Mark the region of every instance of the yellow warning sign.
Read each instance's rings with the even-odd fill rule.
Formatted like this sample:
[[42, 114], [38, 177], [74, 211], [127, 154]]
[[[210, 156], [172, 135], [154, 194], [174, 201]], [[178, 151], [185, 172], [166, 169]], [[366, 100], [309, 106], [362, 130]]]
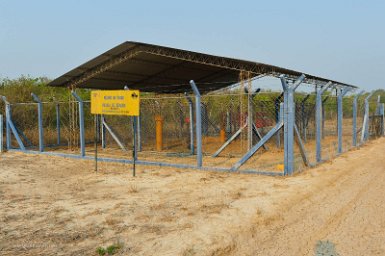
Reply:
[[139, 105], [140, 99], [139, 90], [99, 90], [91, 92], [91, 114], [114, 115], [139, 116]]

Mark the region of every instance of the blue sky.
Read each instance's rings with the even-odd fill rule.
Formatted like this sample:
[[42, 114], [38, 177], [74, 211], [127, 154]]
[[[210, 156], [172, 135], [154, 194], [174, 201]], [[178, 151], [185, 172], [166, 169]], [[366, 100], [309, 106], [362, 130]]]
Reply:
[[310, 0], [274, 1], [165, 1], [111, 1], [88, 0], [42, 1], [0, 0], [0, 77], [14, 78], [22, 74], [34, 76], [46, 76], [54, 78], [124, 41], [140, 41], [218, 55], [257, 61], [293, 69], [356, 85], [367, 90], [380, 88], [385, 89], [385, 81], [382, 77], [385, 73], [385, 0], [334, 0], [314, 1]]

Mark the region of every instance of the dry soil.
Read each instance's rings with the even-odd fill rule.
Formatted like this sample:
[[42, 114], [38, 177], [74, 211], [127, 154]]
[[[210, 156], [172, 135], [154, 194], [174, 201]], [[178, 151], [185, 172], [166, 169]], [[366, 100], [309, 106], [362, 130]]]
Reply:
[[136, 177], [131, 177], [131, 165], [124, 165], [101, 163], [99, 173], [94, 173], [92, 161], [16, 153], [7, 153], [0, 155], [0, 255], [97, 255], [96, 249], [114, 244], [120, 244], [119, 255], [321, 255], [320, 250], [329, 251], [329, 255], [385, 255], [385, 160], [383, 156], [385, 151], [385, 137], [371, 142], [359, 149], [346, 153], [335, 159], [293, 177], [280, 178], [241, 174], [218, 173], [189, 170], [181, 170], [139, 166]]

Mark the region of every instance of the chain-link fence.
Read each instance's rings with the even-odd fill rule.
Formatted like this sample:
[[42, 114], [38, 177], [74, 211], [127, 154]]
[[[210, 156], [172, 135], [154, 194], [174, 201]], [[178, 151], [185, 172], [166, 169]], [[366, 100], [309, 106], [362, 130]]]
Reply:
[[[202, 139], [203, 167], [212, 167], [231, 168], [241, 159], [248, 156], [252, 148], [259, 144], [260, 148], [246, 160], [239, 170], [260, 170], [274, 172], [282, 172], [284, 168], [284, 130], [281, 109], [284, 99], [282, 92], [260, 91], [246, 93], [241, 90], [229, 90], [224, 92], [202, 95], [200, 108], [202, 119]], [[157, 96], [144, 94], [141, 99], [140, 117], [114, 116], [96, 117], [90, 113], [90, 101], [83, 101], [84, 138], [86, 155], [90, 156], [94, 155], [94, 139], [98, 144], [100, 157], [131, 159], [132, 155], [134, 129], [136, 129], [138, 140], [137, 144], [139, 160], [174, 164], [196, 164], [196, 115], [195, 96], [182, 94]], [[66, 102], [42, 102], [42, 120], [44, 151], [80, 154], [80, 119], [81, 113], [80, 104], [72, 98]], [[316, 163], [316, 93], [303, 93], [300, 88], [294, 96], [295, 107], [294, 164], [296, 172]], [[26, 150], [39, 150], [38, 103], [10, 103], [11, 120]], [[338, 153], [338, 98], [330, 93], [322, 96], [322, 137], [321, 142], [322, 160], [333, 159]], [[345, 152], [353, 147], [353, 96], [347, 96], [343, 98], [342, 151]], [[371, 101], [369, 111], [369, 136], [377, 137], [383, 134], [383, 118], [378, 113], [377, 102]], [[357, 142], [360, 142], [364, 123], [365, 103], [363, 95], [357, 99]], [[11, 131], [11, 148], [19, 148], [19, 143]], [[274, 128], [280, 128], [273, 136], [267, 137]]]

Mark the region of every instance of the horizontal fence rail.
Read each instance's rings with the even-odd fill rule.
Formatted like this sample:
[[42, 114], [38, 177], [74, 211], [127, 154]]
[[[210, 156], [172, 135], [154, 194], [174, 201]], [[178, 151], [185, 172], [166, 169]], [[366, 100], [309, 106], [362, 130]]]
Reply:
[[268, 91], [259, 89], [256, 85], [251, 86], [245, 83], [243, 87], [200, 95], [199, 91], [189, 91], [184, 94], [166, 95], [141, 95], [140, 114], [138, 118], [122, 116], [99, 116], [95, 118], [90, 112], [90, 102], [83, 99], [74, 92], [68, 101], [48, 101], [40, 100], [38, 95], [33, 95], [33, 102], [8, 102], [6, 98], [2, 98], [0, 121], [0, 149], [14, 150], [91, 159], [94, 154], [94, 142], [95, 138], [99, 148], [98, 156], [105, 161], [130, 162], [134, 143], [134, 128], [137, 135], [137, 164], [142, 164], [208, 170], [233, 171], [271, 175], [290, 175], [333, 158], [372, 139], [384, 136], [384, 105], [379, 98], [375, 99], [368, 94], [346, 91], [329, 83], [314, 87], [302, 83], [301, 77], [295, 82], [288, 83], [284, 78], [274, 80], [281, 85], [282, 90]]

